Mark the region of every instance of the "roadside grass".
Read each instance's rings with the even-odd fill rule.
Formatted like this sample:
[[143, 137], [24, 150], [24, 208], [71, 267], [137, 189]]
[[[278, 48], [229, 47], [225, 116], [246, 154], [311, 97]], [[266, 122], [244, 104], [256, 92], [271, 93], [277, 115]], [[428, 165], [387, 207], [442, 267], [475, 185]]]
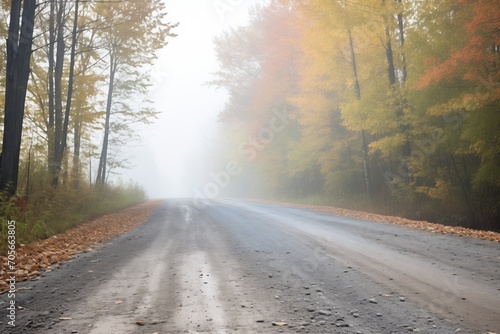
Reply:
[[15, 233], [17, 245], [27, 244], [50, 237], [63, 232], [91, 219], [140, 203], [146, 200], [146, 196], [144, 190], [136, 184], [120, 185], [104, 185], [95, 187], [83, 186], [74, 187], [69, 185], [62, 185], [55, 189], [48, 185], [40, 186], [30, 191], [29, 196], [22, 193], [8, 199], [4, 194], [0, 194], [0, 256], [7, 253], [8, 220], [15, 221]]

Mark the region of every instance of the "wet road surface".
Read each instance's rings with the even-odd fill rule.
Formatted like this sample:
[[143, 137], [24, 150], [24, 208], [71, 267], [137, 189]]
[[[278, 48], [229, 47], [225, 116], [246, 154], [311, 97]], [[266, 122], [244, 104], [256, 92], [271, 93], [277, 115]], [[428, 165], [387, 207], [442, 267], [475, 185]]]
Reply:
[[[202, 205], [190, 200], [169, 200], [151, 215], [148, 222], [129, 234], [118, 237], [91, 252], [79, 255], [53, 272], [45, 273], [39, 281], [19, 284], [22, 289], [15, 298], [22, 309], [17, 311], [16, 329], [7, 328], [5, 315], [1, 321], [0, 332], [13, 333], [324, 333], [475, 333], [500, 332], [500, 248], [498, 243], [456, 236], [442, 235], [388, 224], [369, 222], [289, 207], [232, 200], [221, 200]], [[1, 308], [5, 310], [7, 298], [5, 294], [0, 297]]]

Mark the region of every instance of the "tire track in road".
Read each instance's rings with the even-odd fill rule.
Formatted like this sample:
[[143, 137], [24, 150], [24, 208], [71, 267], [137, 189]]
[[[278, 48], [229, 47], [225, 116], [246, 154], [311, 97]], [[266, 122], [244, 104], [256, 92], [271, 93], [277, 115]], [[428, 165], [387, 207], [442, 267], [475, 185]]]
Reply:
[[111, 273], [111, 277], [77, 307], [69, 310], [61, 317], [70, 319], [53, 326], [53, 333], [67, 333], [76, 328], [87, 328], [86, 332], [93, 334], [125, 333], [132, 332], [137, 327], [137, 323], [142, 323], [149, 318], [153, 299], [158, 295], [163, 277], [166, 275], [168, 254], [172, 241], [165, 242], [160, 238], [156, 238], [150, 247], [143, 252], [132, 258], [126, 265]]
[[183, 213], [183, 222], [178, 222], [176, 234], [171, 236], [177, 241], [176, 252], [172, 255], [176, 260], [177, 299], [180, 306], [175, 310], [174, 327], [166, 324], [161, 332], [182, 333], [232, 333], [236, 330], [240, 333], [267, 333], [264, 327], [270, 327], [270, 321], [265, 325], [256, 321], [273, 316], [271, 310], [276, 309], [272, 299], [267, 294], [257, 293], [256, 285], [248, 275], [244, 274], [239, 261], [234, 255], [234, 250], [228, 246], [227, 233], [220, 228], [220, 224], [209, 219], [205, 212], [201, 211], [190, 205], [184, 205], [180, 208]]
[[[116, 238], [106, 245], [76, 258], [57, 271], [44, 274], [39, 282], [29, 283], [33, 290], [19, 292], [20, 304], [26, 308], [20, 314], [20, 327], [13, 333], [108, 333], [112, 334], [191, 333], [260, 333], [297, 332], [351, 334], [355, 332], [370, 333], [404, 333], [414, 331], [444, 334], [455, 333], [459, 327], [462, 333], [485, 334], [482, 330], [452, 317], [438, 317], [427, 305], [417, 304], [418, 297], [401, 290], [395, 282], [378, 282], [371, 277], [384, 275], [370, 272], [370, 266], [381, 267], [396, 263], [397, 268], [408, 276], [414, 275], [414, 263], [439, 249], [433, 261], [449, 249], [461, 255], [460, 245], [467, 247], [467, 252], [479, 252], [483, 255], [497, 252], [486, 243], [472, 245], [458, 238], [449, 238], [450, 246], [436, 248], [443, 240], [406, 229], [380, 226], [361, 221], [336, 223], [338, 217], [319, 216], [308, 212], [281, 207], [248, 205], [242, 202], [214, 202], [203, 208], [196, 207], [190, 200], [171, 200], [153, 214], [148, 222], [129, 234]], [[413, 240], [413, 250], [423, 241], [427, 247], [420, 252], [399, 251], [401, 242], [392, 242], [394, 233], [405, 233], [404, 239]], [[480, 279], [489, 275], [497, 276], [495, 269], [482, 269]], [[467, 268], [483, 267], [484, 262], [474, 263], [470, 259]], [[365, 265], [365, 253], [379, 260]], [[285, 321], [288, 327], [271, 326], [274, 321]], [[451, 265], [446, 262], [438, 262], [437, 271]], [[408, 257], [414, 261], [405, 266], [397, 265]], [[369, 239], [363, 232], [364, 228], [371, 230]], [[495, 286], [494, 282], [486, 283], [478, 280], [478, 284]], [[422, 275], [432, 270], [425, 266]], [[401, 291], [407, 298], [401, 302]], [[407, 284], [414, 284], [402, 275]], [[454, 272], [463, 275], [456, 267]]]
[[[107, 278], [87, 296], [71, 306], [68, 310], [61, 315], [64, 320], [53, 325], [48, 333], [70, 333], [74, 331], [93, 334], [126, 333], [232, 333], [236, 330], [240, 333], [267, 333], [276, 332], [268, 320], [265, 324], [256, 321], [263, 319], [275, 319], [274, 312], [277, 303], [265, 292], [259, 292], [258, 286], [248, 274], [243, 273], [240, 261], [227, 243], [227, 232], [220, 228], [220, 224], [207, 218], [206, 213], [198, 210], [187, 201], [169, 203], [163, 216], [159, 221], [152, 223], [150, 234], [154, 236], [151, 240], [143, 240], [149, 245], [138, 254], [132, 254], [129, 261], [110, 272]], [[106, 256], [106, 248], [103, 248], [101, 256]], [[136, 238], [143, 238], [139, 234]]]
[[227, 327], [226, 321], [227, 317], [222, 303], [220, 299], [221, 289], [215, 276], [210, 264], [207, 260], [207, 256], [202, 252], [197, 252], [185, 256], [183, 260], [183, 264], [179, 271], [178, 278], [181, 282], [181, 305], [180, 309], [175, 316], [175, 324], [178, 328], [190, 333], [205, 332], [210, 332], [215, 328], [220, 330]]
[[[277, 206], [257, 204], [226, 200], [218, 203], [226, 215], [231, 210], [242, 217], [251, 217], [254, 222], [265, 222], [269, 229], [275, 229], [315, 249], [319, 248], [324, 256], [349, 268], [355, 267], [357, 271], [386, 286], [403, 294], [411, 294], [411, 298], [421, 306], [451, 323], [461, 323], [471, 328], [497, 331], [500, 327], [500, 289], [497, 284], [499, 276], [495, 266], [487, 268], [481, 263], [473, 263], [467, 258], [467, 254], [484, 251], [487, 258], [500, 259], [498, 245], [493, 242], [472, 239], [471, 243], [457, 236], [441, 236], [402, 227], [369, 222]], [[453, 257], [459, 258], [463, 254], [464, 263], [453, 263]], [[404, 242], [412, 243], [412, 251], [408, 250]], [[405, 234], [405, 238], [390, 239], [399, 234]], [[448, 242], [444, 245], [435, 246], [443, 240]], [[484, 272], [477, 276], [474, 271]]]

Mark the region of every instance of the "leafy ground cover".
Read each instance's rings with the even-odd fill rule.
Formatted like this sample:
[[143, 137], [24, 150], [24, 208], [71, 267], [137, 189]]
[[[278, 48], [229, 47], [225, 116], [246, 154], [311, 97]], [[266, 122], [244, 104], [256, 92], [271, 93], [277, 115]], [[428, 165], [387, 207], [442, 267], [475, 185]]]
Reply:
[[[41, 272], [55, 270], [59, 267], [59, 263], [63, 261], [69, 260], [76, 254], [90, 251], [98, 245], [118, 235], [120, 235], [132, 230], [146, 221], [150, 213], [161, 204], [161, 201], [152, 201], [130, 207], [126, 209], [102, 216], [44, 240], [34, 242], [26, 245], [22, 245], [16, 250], [15, 271], [16, 281], [37, 280]], [[5, 280], [10, 276], [7, 266], [7, 256], [0, 256], [0, 293], [7, 291], [9, 287]]]

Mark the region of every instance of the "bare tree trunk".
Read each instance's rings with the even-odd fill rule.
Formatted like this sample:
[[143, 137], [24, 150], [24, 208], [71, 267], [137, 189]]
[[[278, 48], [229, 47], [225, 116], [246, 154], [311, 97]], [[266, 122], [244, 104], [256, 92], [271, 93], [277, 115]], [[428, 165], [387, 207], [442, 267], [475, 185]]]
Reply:
[[48, 72], [48, 91], [49, 111], [48, 109], [49, 118], [47, 130], [48, 142], [48, 169], [51, 174], [53, 169], [53, 168], [55, 140], [54, 136], [55, 114], [54, 91], [54, 65], [55, 43], [55, 2], [50, 0], [49, 30], [49, 41], [48, 64], [49, 65]]
[[0, 166], [0, 190], [6, 191], [7, 195], [13, 195], [17, 192], [18, 173], [23, 123], [27, 85], [29, 77], [34, 23], [36, 4], [36, 0], [24, 0], [22, 15], [22, 24], [20, 30], [21, 0], [12, 0], [9, 33], [7, 44], [6, 86], [4, 128]]
[[27, 172], [26, 192], [26, 199], [27, 203], [29, 201], [31, 185], [31, 171], [32, 159], [33, 145], [31, 142], [29, 149], [28, 155]]
[[73, 148], [73, 157], [72, 170], [73, 185], [76, 189], [79, 187], [80, 177], [80, 155], [81, 139], [80, 126], [81, 126], [79, 118], [80, 118], [78, 111], [74, 119], [74, 125]]
[[55, 102], [55, 118], [54, 141], [54, 159], [52, 165], [52, 186], [57, 187], [57, 179], [58, 173], [61, 167], [60, 158], [61, 155], [60, 146], [63, 130], [63, 112], [62, 81], [65, 51], [64, 30], [64, 7], [63, 0], [60, 0], [57, 15], [57, 45], [56, 49], [55, 72], [54, 98]]
[[60, 140], [55, 140], [58, 145], [56, 157], [55, 156], [56, 170], [52, 182], [53, 187], [57, 187], [58, 183], [59, 174], [61, 169], [61, 165], [66, 148], [67, 144], [67, 138], [69, 123], [69, 117], [71, 108], [72, 96], [73, 92], [74, 74], [75, 61], [77, 38], [78, 16], [79, 0], [75, 1], [74, 23], [73, 21], [72, 41], [70, 59], [70, 68], [68, 84], [68, 88], [66, 105], [64, 117], [64, 122], [62, 127]]
[[98, 172], [96, 180], [96, 184], [104, 184], [106, 181], [106, 176], [108, 148], [110, 127], [110, 117], [111, 113], [112, 101], [114, 86], [114, 81], [117, 65], [116, 60], [112, 52], [110, 54], [110, 72], [108, 93], [106, 111], [106, 116], [104, 132], [104, 136], [101, 154], [99, 163]]
[[89, 186], [91, 189], [92, 185], [92, 155], [90, 152], [89, 157]]
[[361, 132], [362, 157], [363, 162], [364, 176], [366, 194], [369, 196], [371, 195], [371, 175], [369, 167], [368, 145], [366, 138], [366, 135], [364, 129], [362, 129]]

